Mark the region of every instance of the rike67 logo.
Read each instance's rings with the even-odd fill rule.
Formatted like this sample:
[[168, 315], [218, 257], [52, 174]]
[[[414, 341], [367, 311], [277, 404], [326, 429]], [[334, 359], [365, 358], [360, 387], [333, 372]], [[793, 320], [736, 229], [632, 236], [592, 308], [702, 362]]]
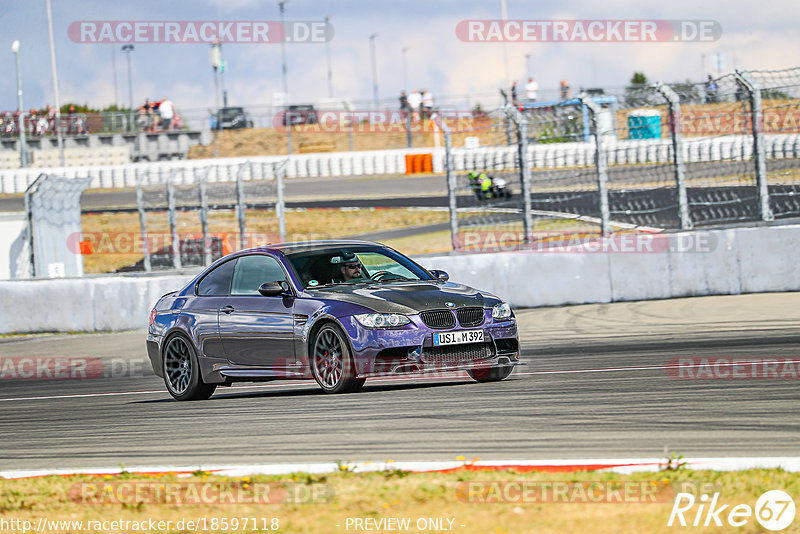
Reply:
[[726, 523], [732, 527], [742, 527], [751, 522], [753, 518], [765, 529], [772, 531], [779, 531], [788, 527], [794, 519], [796, 511], [795, 502], [786, 492], [779, 490], [771, 490], [762, 494], [756, 502], [754, 508], [747, 504], [738, 504], [733, 506], [719, 503], [720, 492], [714, 493], [709, 502], [709, 495], [703, 493], [698, 500], [692, 493], [677, 493], [667, 525], [669, 528], [675, 525], [701, 527], [715, 526], [721, 527]]

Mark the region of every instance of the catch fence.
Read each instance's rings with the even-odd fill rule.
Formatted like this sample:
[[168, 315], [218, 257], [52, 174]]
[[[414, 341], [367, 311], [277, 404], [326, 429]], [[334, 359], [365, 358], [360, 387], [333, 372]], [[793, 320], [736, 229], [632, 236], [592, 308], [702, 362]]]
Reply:
[[[581, 94], [578, 98], [547, 102], [532, 102], [491, 112], [485, 125], [446, 131], [447, 168], [455, 177], [449, 191], [453, 249], [469, 250], [477, 235], [510, 232], [504, 240], [524, 246], [575, 234], [600, 236], [629, 231], [655, 232], [779, 219], [800, 216], [800, 68], [777, 71], [737, 71], [699, 83], [630, 86], [617, 94]], [[512, 195], [470, 196], [469, 173], [485, 174], [505, 182]], [[456, 134], [471, 134], [474, 140], [454, 143]]]
[[149, 271], [160, 268], [180, 268], [190, 266], [203, 266], [234, 250], [284, 241], [286, 233], [283, 189], [286, 161], [281, 163], [247, 162], [236, 165], [171, 169], [165, 180], [162, 175], [152, 175], [146, 171], [138, 173], [136, 179], [136, 200], [139, 226], [142, 238], [142, 263], [130, 266], [129, 270]]

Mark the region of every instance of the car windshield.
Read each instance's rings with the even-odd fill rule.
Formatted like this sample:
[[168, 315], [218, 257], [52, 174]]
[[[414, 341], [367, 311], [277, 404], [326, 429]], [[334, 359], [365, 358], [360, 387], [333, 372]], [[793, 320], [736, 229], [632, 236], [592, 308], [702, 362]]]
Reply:
[[301, 280], [305, 288], [311, 288], [346, 284], [369, 283], [392, 283], [425, 280], [433, 280], [426, 271], [404, 256], [392, 250], [379, 247], [359, 246], [342, 246], [315, 250], [311, 251], [307, 250], [287, 253], [287, 257]]

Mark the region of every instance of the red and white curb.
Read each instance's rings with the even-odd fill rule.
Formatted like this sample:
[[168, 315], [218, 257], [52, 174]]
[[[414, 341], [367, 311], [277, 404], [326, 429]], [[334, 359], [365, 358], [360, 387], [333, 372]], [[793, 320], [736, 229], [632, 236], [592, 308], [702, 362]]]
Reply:
[[[126, 468], [124, 472], [151, 475], [172, 475], [187, 476], [200, 470], [217, 475], [236, 477], [256, 475], [283, 475], [297, 473], [322, 474], [344, 471], [353, 472], [378, 472], [394, 470], [422, 473], [442, 473], [464, 471], [502, 471], [555, 473], [560, 472], [601, 471], [623, 474], [638, 472], [658, 472], [668, 467], [664, 458], [640, 458], [636, 459], [545, 460], [530, 461], [526, 460], [481, 460], [469, 462], [463, 460], [443, 461], [400, 461], [336, 463], [259, 464], [230, 466], [161, 466]], [[800, 472], [800, 457], [718, 457], [714, 458], [685, 458], [680, 461], [687, 469], [698, 470], [730, 471], [750, 469], [781, 469], [791, 472]], [[52, 469], [0, 471], [0, 478], [7, 479], [34, 478], [48, 476], [92, 475], [97, 476], [116, 475], [124, 471], [120, 468], [102, 469]]]

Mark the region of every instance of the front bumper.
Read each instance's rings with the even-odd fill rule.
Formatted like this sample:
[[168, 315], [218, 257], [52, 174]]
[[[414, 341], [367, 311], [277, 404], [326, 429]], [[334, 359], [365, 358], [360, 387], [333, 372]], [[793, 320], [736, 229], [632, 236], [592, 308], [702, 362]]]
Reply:
[[[495, 322], [491, 317], [491, 310], [487, 310], [483, 325], [473, 327], [456, 327], [448, 329], [433, 329], [426, 326], [417, 315], [409, 315], [412, 324], [396, 329], [368, 329], [352, 318], [342, 320], [350, 338], [358, 377], [381, 376], [414, 375], [424, 374], [437, 375], [469, 370], [522, 365], [520, 354], [516, 321], [513, 317]], [[433, 347], [433, 334], [437, 333], [481, 329], [484, 333], [484, 344], [464, 344]]]

